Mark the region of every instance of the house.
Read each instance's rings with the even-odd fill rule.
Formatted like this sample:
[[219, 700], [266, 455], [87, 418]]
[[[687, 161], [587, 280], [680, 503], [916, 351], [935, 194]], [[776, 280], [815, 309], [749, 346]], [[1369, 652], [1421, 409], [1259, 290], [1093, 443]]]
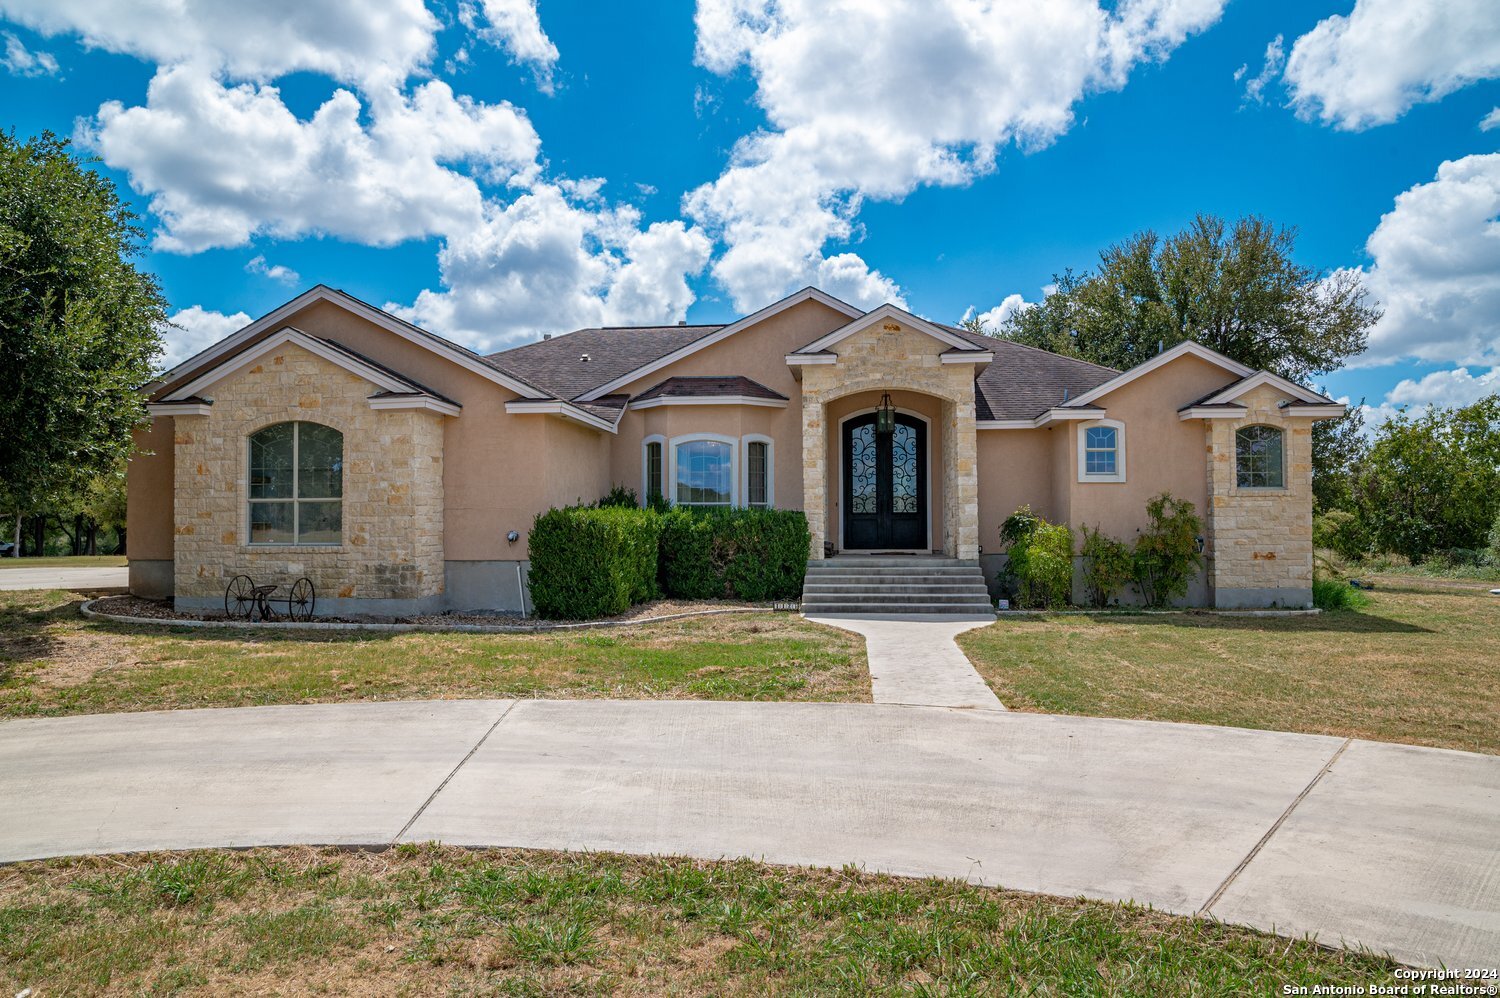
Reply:
[[1344, 407], [1303, 387], [1187, 341], [1122, 372], [935, 323], [888, 304], [866, 312], [809, 287], [729, 324], [583, 329], [483, 357], [332, 288], [319, 285], [174, 368], [147, 388], [150, 423], [139, 431], [128, 478], [131, 591], [189, 608], [219, 607], [227, 580], [241, 572], [265, 582], [312, 576], [322, 612], [406, 613], [522, 605], [529, 529], [535, 514], [556, 505], [593, 501], [617, 484], [680, 504], [804, 509], [818, 560], [829, 552], [940, 552], [993, 578], [1000, 567], [998, 527], [1021, 504], [1077, 528], [1085, 523], [1128, 541], [1143, 524], [1147, 498], [1164, 491], [1192, 501], [1205, 519], [1206, 568], [1188, 602], [1222, 607], [1303, 606], [1311, 604], [1311, 429]]

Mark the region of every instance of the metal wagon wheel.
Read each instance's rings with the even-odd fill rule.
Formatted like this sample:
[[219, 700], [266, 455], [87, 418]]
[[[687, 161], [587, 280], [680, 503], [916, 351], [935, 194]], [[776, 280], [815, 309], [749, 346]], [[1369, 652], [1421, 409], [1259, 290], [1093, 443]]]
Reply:
[[238, 575], [231, 579], [225, 590], [224, 606], [226, 617], [232, 618], [239, 617], [250, 620], [255, 605], [254, 584], [252, 579], [245, 575]]
[[292, 620], [306, 622], [312, 620], [316, 602], [315, 589], [311, 579], [304, 577], [299, 579], [293, 584], [288, 601], [288, 613]]

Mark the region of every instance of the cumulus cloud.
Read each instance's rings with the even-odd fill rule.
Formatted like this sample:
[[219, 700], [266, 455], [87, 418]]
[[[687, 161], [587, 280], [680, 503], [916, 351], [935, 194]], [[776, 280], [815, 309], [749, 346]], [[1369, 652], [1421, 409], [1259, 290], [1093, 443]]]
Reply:
[[1417, 416], [1435, 406], [1449, 408], [1465, 406], [1493, 394], [1500, 393], [1500, 366], [1473, 373], [1466, 366], [1453, 369], [1430, 372], [1419, 379], [1404, 379], [1388, 392], [1378, 405], [1365, 405], [1362, 409], [1367, 428], [1372, 431], [1403, 410]]
[[31, 51], [14, 33], [6, 32], [0, 35], [4, 41], [4, 53], [0, 57], [0, 65], [13, 76], [30, 77], [55, 75], [60, 69], [57, 59], [50, 53], [43, 51]]
[[1326, 17], [1294, 43], [1286, 65], [1285, 80], [1300, 116], [1352, 131], [1394, 121], [1414, 105], [1437, 100], [1476, 81], [1500, 76], [1500, 5], [1491, 0], [1357, 0], [1351, 14]]
[[[1264, 90], [1281, 72], [1285, 62], [1284, 37], [1278, 34], [1267, 46], [1264, 54], [1263, 65], [1260, 73], [1246, 82], [1244, 94], [1244, 102], [1259, 104], [1264, 102]], [[1237, 81], [1245, 74], [1248, 66], [1241, 66], [1235, 77]]]
[[246, 264], [245, 269], [246, 273], [256, 274], [286, 285], [296, 284], [300, 279], [300, 275], [294, 270], [283, 265], [269, 265], [263, 255], [257, 255]]
[[1500, 107], [1496, 107], [1489, 112], [1484, 119], [1482, 119], [1479, 126], [1482, 131], [1489, 131], [1500, 126]]
[[1365, 245], [1374, 263], [1363, 272], [1368, 287], [1385, 312], [1372, 331], [1368, 351], [1358, 362], [1367, 365], [1409, 358], [1447, 363], [1492, 365], [1500, 361], [1500, 221], [1500, 154], [1482, 154], [1442, 163], [1433, 181], [1415, 186], [1397, 196], [1393, 210], [1384, 215]]
[[559, 58], [559, 51], [542, 29], [535, 0], [480, 0], [479, 4], [461, 3], [459, 9], [460, 21], [483, 39], [507, 50], [515, 62], [530, 66], [534, 71], [539, 89], [551, 94], [553, 87], [553, 69]]
[[170, 369], [195, 354], [242, 328], [253, 320], [244, 312], [226, 314], [194, 305], [177, 312], [169, 317], [170, 326], [162, 331], [164, 351], [160, 361], [163, 367]]
[[987, 331], [998, 332], [1011, 317], [1031, 307], [1034, 303], [1027, 302], [1021, 294], [1014, 293], [1005, 297], [1000, 304], [983, 312], [977, 312], [976, 307], [971, 306], [964, 315], [965, 322], [976, 318]]
[[444, 291], [423, 291], [409, 308], [392, 302], [387, 307], [411, 321], [458, 337], [482, 349], [496, 349], [517, 340], [589, 325], [676, 321], [695, 299], [685, 280], [705, 267], [712, 247], [702, 232], [679, 221], [654, 223], [642, 231], [638, 211], [630, 206], [609, 207], [585, 200], [555, 184], [540, 183], [508, 203], [488, 202], [481, 224], [451, 236], [438, 254]]
[[154, 243], [160, 249], [186, 253], [243, 245], [259, 234], [283, 238], [328, 235], [372, 245], [385, 245], [469, 227], [480, 218], [482, 195], [475, 179], [450, 164], [475, 166], [493, 180], [507, 181], [534, 173], [541, 142], [525, 114], [507, 103], [487, 105], [454, 94], [445, 82], [429, 81], [407, 96], [389, 90], [372, 103], [368, 126], [359, 97], [341, 88], [306, 121], [288, 110], [275, 86], [248, 84], [227, 86], [198, 69], [183, 66], [160, 71], [151, 83], [146, 105], [127, 108], [118, 102], [106, 103], [78, 137], [109, 165], [128, 172], [133, 188], [150, 196], [150, 208], [162, 223]]
[[816, 0], [700, 0], [697, 11], [697, 60], [713, 72], [727, 74], [747, 65], [771, 128], [741, 138], [720, 178], [688, 194], [684, 209], [727, 245], [712, 271], [742, 310], [758, 307], [801, 284], [837, 281], [839, 292], [863, 306], [901, 298], [898, 286], [851, 251], [824, 259], [826, 244], [858, 238], [856, 217], [865, 198], [898, 200], [920, 185], [963, 185], [994, 168], [998, 150], [1012, 141], [1027, 149], [1048, 145], [1073, 124], [1073, 105], [1086, 93], [1123, 87], [1131, 69], [1142, 60], [1163, 58], [1186, 37], [1218, 20], [1223, 0], [1129, 0], [1105, 6], [1093, 0], [1066, 0], [1001, 8], [979, 0], [894, 0], [880, 4], [840, 3], [832, 10]]

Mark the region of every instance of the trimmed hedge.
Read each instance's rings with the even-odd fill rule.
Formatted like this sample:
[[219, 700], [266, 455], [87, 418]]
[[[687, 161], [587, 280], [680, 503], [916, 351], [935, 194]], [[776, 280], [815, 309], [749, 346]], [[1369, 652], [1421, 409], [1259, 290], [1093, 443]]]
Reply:
[[753, 509], [698, 509], [678, 507], [663, 515], [659, 562], [661, 589], [670, 597], [689, 599], [737, 599], [751, 602], [794, 598], [800, 594], [807, 564], [811, 538], [802, 511]]
[[658, 548], [663, 518], [654, 511], [616, 507], [597, 508], [573, 507], [551, 510], [536, 517], [529, 538], [531, 567], [529, 574], [530, 593], [538, 616], [550, 619], [590, 619], [623, 613], [629, 606], [657, 597]]

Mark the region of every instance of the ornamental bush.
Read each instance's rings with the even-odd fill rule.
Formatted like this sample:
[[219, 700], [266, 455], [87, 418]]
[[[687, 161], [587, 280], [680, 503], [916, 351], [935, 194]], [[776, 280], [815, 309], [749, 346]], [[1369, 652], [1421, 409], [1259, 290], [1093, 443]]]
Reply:
[[794, 598], [800, 594], [808, 560], [810, 536], [802, 511], [761, 509], [701, 509], [678, 507], [663, 515], [659, 562], [661, 588], [667, 596], [686, 599], [737, 599], [752, 602]]
[[1051, 524], [1034, 512], [1028, 504], [1020, 508], [1003, 523], [1000, 531], [1002, 539], [1007, 545], [1007, 573], [1015, 588], [1017, 601], [1021, 606], [1047, 608], [1066, 606], [1070, 600], [1072, 585], [1072, 533], [1066, 525]]
[[536, 614], [547, 619], [590, 619], [620, 614], [630, 606], [657, 596], [658, 551], [663, 519], [655, 511], [617, 507], [596, 508], [572, 507], [550, 510], [537, 516], [529, 536], [531, 566], [528, 579]]
[[1187, 594], [1189, 582], [1204, 562], [1198, 547], [1198, 539], [1204, 528], [1193, 503], [1162, 493], [1147, 502], [1148, 529], [1137, 536], [1133, 552], [1135, 582], [1144, 603], [1150, 607], [1165, 607]]
[[1133, 578], [1134, 562], [1129, 547], [1122, 542], [1105, 535], [1100, 531], [1084, 525], [1080, 528], [1084, 539], [1079, 552], [1084, 559], [1083, 575], [1085, 588], [1090, 604], [1097, 608], [1106, 607]]
[[1343, 558], [1349, 560], [1358, 560], [1369, 553], [1370, 543], [1369, 535], [1363, 524], [1355, 514], [1344, 510], [1332, 510], [1324, 514], [1315, 516], [1313, 522], [1313, 542], [1315, 547], [1331, 550]]

